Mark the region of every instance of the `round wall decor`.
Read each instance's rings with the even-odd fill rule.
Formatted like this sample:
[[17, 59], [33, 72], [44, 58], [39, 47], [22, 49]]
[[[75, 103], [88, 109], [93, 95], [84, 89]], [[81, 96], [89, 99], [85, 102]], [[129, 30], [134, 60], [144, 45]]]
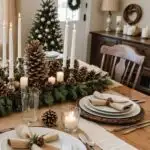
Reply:
[[140, 6], [136, 4], [131, 4], [127, 6], [124, 11], [123, 15], [124, 19], [128, 24], [133, 25], [137, 24], [141, 19], [142, 18], [142, 14], [143, 14], [141, 6]]
[[68, 0], [68, 5], [71, 10], [74, 11], [80, 8], [81, 0]]

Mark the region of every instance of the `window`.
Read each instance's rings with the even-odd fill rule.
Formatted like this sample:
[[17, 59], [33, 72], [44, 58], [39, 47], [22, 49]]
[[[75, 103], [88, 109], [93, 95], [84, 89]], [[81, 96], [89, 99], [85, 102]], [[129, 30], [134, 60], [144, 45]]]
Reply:
[[73, 12], [72, 11], [70, 8], [67, 8], [67, 4], [68, 0], [58, 0], [58, 17], [60, 21], [66, 21], [66, 19], [67, 17], [69, 21], [78, 21], [79, 19], [79, 10], [77, 10]]

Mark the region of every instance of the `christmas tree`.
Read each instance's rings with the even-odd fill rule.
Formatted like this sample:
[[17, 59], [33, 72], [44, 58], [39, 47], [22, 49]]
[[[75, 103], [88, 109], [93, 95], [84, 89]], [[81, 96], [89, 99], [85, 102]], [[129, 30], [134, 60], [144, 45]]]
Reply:
[[31, 29], [29, 38], [29, 42], [32, 40], [39, 40], [43, 46], [45, 51], [56, 51], [61, 52], [63, 48], [63, 43], [61, 30], [60, 26], [60, 22], [58, 20], [58, 16], [57, 9], [55, 6], [54, 0], [42, 0], [41, 7], [42, 5], [42, 9], [37, 11], [35, 18], [33, 25], [33, 26]]

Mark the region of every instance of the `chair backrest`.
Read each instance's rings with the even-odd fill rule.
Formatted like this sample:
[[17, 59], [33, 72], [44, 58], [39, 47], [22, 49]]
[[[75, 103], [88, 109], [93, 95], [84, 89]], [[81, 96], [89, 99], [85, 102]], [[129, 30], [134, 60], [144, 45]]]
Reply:
[[[136, 85], [142, 68], [145, 57], [137, 53], [136, 49], [130, 46], [126, 45], [116, 45], [111, 47], [109, 46], [105, 46], [105, 45], [101, 47], [102, 58], [101, 63], [101, 69], [103, 69], [109, 72], [110, 76], [116, 80], [116, 81], [127, 84], [127, 85], [131, 85], [131, 81], [132, 82], [132, 86], [134, 89]], [[106, 69], [108, 70], [104, 69], [104, 65]], [[109, 65], [109, 69], [107, 68]], [[107, 59], [107, 63], [106, 61]]]

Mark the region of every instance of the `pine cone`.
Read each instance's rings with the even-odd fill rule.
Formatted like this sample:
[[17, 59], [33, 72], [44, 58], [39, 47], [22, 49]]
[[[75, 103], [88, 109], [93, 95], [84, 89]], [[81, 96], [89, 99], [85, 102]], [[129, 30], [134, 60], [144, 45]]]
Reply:
[[[78, 60], [75, 60], [74, 63], [74, 69], [79, 69], [79, 64]], [[70, 68], [70, 60], [71, 59], [67, 60], [67, 68]]]
[[56, 61], [50, 61], [48, 65], [49, 71], [48, 75], [51, 76], [56, 76], [56, 73], [61, 70], [61, 64], [59, 60], [54, 60]]
[[68, 86], [69, 85], [73, 85], [76, 84], [76, 79], [73, 77], [69, 77], [66, 82]]
[[38, 137], [36, 143], [39, 147], [42, 147], [44, 145], [44, 141], [43, 137]]
[[53, 110], [49, 110], [45, 112], [42, 116], [42, 120], [45, 126], [50, 127], [55, 127], [56, 125], [56, 123], [58, 118], [56, 112], [52, 111]]
[[38, 135], [34, 134], [30, 139], [29, 145], [30, 149], [34, 143], [35, 144], [39, 146], [40, 147], [42, 147], [44, 145], [44, 141], [43, 136], [41, 136], [39, 137]]
[[6, 96], [8, 94], [8, 90], [6, 86], [3, 81], [0, 81], [0, 96]]
[[83, 67], [79, 70], [77, 80], [79, 82], [85, 82], [87, 77], [87, 74], [88, 72], [86, 67]]
[[95, 79], [96, 73], [93, 69], [92, 71], [88, 72], [87, 77], [87, 81], [90, 81]]
[[25, 50], [26, 58], [27, 72], [29, 79], [29, 85], [30, 87], [41, 88], [44, 84], [47, 79], [48, 75], [46, 59], [45, 54], [43, 50], [43, 48], [38, 40], [34, 40], [30, 42], [27, 46]]
[[70, 73], [70, 69], [66, 68], [64, 70], [64, 76], [65, 82], [69, 77]]

